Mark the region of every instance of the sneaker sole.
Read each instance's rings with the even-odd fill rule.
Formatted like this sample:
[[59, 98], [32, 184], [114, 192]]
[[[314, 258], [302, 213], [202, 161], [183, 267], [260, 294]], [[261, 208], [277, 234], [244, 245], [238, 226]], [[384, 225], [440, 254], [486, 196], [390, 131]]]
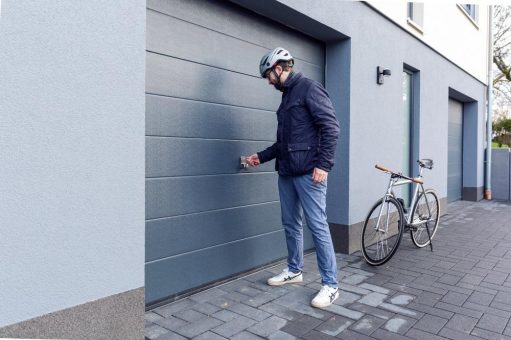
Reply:
[[291, 283], [299, 283], [303, 282], [303, 276], [302, 274], [290, 280], [286, 281], [279, 281], [273, 282], [269, 280], [267, 282], [268, 285], [273, 286], [279, 286]]
[[324, 308], [329, 306], [332, 305], [335, 300], [338, 299], [339, 295], [339, 291], [337, 291], [335, 296], [333, 300], [330, 302], [325, 304], [315, 303], [313, 300], [311, 303], [312, 306], [318, 308]]

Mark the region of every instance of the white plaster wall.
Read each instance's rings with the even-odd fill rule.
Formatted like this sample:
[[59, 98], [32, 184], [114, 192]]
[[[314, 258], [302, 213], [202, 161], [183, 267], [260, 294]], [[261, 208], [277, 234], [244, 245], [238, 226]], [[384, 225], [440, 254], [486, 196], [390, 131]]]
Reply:
[[391, 1], [381, 1], [373, 0], [367, 2], [389, 18], [410, 32], [482, 82], [487, 85], [488, 17], [488, 5], [481, 3], [478, 7], [479, 12], [477, 23], [475, 26], [455, 1], [425, 1], [424, 6], [424, 23], [421, 32], [407, 22], [407, 2], [399, 0]]

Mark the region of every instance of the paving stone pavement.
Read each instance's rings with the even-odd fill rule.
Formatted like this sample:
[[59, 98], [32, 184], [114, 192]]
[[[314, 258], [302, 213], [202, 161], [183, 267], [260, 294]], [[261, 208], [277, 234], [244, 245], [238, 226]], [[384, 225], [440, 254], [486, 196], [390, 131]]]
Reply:
[[341, 296], [332, 306], [322, 309], [310, 307], [310, 301], [321, 286], [314, 253], [305, 256], [304, 283], [275, 287], [266, 286], [266, 279], [285, 268], [285, 262], [147, 312], [145, 316], [145, 339], [276, 339], [511, 339], [511, 202], [486, 201], [472, 202], [459, 201], [449, 204], [447, 214], [443, 216], [433, 243], [434, 252], [430, 252], [429, 247], [420, 249], [414, 246], [408, 234], [404, 235], [400, 247], [394, 257], [382, 267], [367, 266], [360, 253], [349, 255], [337, 254]]

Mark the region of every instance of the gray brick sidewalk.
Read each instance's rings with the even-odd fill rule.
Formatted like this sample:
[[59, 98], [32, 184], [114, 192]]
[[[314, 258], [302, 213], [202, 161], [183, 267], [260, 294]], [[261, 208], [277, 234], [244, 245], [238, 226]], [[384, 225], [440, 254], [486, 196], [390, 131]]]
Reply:
[[460, 201], [449, 205], [449, 213], [442, 218], [434, 243], [434, 252], [413, 247], [409, 235], [405, 235], [397, 253], [388, 263], [380, 267], [369, 267], [358, 253], [350, 256], [337, 254], [341, 295], [335, 304], [325, 309], [317, 309], [310, 306], [310, 301], [321, 286], [314, 253], [305, 257], [304, 283], [275, 287], [266, 286], [268, 276], [281, 272], [285, 265], [284, 263], [147, 312], [145, 332], [147, 338], [161, 340], [194, 338], [198, 339], [374, 339], [511, 339], [511, 232], [511, 203], [481, 201], [477, 203]]

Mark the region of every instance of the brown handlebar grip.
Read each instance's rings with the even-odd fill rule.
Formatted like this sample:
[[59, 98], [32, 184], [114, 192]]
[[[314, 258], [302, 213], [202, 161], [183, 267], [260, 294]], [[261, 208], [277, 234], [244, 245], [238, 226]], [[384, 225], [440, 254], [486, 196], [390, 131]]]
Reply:
[[376, 163], [375, 168], [376, 168], [382, 171], [386, 172], [390, 172], [391, 171], [386, 168], [377, 164]]

